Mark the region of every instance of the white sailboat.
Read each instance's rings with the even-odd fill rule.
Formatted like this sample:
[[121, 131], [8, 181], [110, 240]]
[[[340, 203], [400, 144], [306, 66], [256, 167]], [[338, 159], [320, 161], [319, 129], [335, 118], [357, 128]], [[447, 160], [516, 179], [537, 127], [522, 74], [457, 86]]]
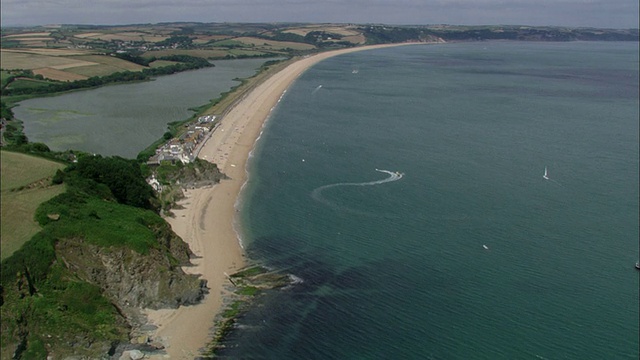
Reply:
[[549, 180], [548, 173], [546, 165], [545, 168], [543, 178], [547, 180]]

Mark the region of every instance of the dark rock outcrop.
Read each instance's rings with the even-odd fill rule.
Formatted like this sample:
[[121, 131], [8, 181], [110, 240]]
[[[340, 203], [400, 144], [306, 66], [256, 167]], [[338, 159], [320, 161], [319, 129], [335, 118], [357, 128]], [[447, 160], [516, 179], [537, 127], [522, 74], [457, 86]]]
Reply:
[[[188, 305], [198, 303], [207, 291], [205, 282], [196, 275], [186, 274], [179, 265], [188, 265], [188, 245], [181, 246], [176, 239], [168, 240], [174, 250], [173, 252], [163, 246], [149, 249], [148, 254], [141, 254], [127, 247], [102, 247], [75, 240], [60, 240], [56, 246], [57, 257], [79, 278], [102, 288], [105, 294], [126, 316], [131, 318], [133, 310], [141, 308], [176, 308], [181, 305]], [[174, 252], [183, 259], [176, 258]]]

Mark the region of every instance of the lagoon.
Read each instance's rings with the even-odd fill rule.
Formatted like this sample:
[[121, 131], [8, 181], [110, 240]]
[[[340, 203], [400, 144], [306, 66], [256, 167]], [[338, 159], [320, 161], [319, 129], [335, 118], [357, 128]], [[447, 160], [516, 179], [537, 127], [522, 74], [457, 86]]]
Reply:
[[215, 61], [215, 67], [185, 72], [156, 78], [152, 81], [137, 83], [115, 85], [51, 97], [33, 99], [22, 101], [13, 110], [16, 117], [24, 122], [24, 131], [30, 142], [41, 142], [47, 144], [53, 151], [77, 150], [109, 156], [117, 155], [127, 158], [135, 158], [139, 152], [161, 137], [167, 130], [167, 123], [184, 120], [195, 113], [189, 109], [206, 104], [238, 84], [237, 79], [251, 77], [266, 60], [262, 59], [233, 60]]

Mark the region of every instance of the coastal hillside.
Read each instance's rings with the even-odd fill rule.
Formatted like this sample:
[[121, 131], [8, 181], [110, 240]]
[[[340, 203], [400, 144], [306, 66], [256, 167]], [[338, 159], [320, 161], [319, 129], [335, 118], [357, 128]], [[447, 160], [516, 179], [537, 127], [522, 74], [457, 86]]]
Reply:
[[76, 162], [54, 173], [48, 183], [66, 187], [66, 191], [41, 204], [35, 212], [35, 219], [42, 230], [1, 263], [0, 311], [2, 316], [1, 331], [1, 357], [20, 359], [75, 356], [97, 358], [115, 354], [135, 336], [135, 331], [144, 321], [140, 314], [140, 308], [172, 308], [199, 302], [207, 291], [206, 284], [195, 275], [187, 275], [180, 267], [190, 265], [191, 250], [157, 213], [155, 196], [149, 185], [144, 181], [139, 164], [132, 160], [86, 155], [79, 156]]
[[34, 220], [35, 211], [39, 205], [64, 191], [64, 185], [51, 185], [51, 179], [56, 171], [65, 167], [62, 163], [20, 153], [7, 151], [0, 151], [1, 180], [0, 225], [0, 234], [1, 258], [5, 259], [18, 249], [42, 228]]
[[[181, 267], [189, 266], [193, 253], [158, 214], [162, 210], [169, 210], [182, 193], [181, 187], [215, 183], [225, 177], [214, 164], [195, 162], [191, 165], [162, 163], [150, 166], [145, 155], [135, 161], [97, 155], [50, 152], [45, 144], [29, 143], [18, 120], [14, 119], [10, 108], [22, 99], [121, 82], [149, 80], [153, 76], [212, 66], [211, 60], [250, 57], [275, 57], [287, 59], [332, 49], [349, 48], [371, 44], [499, 40], [540, 41], [607, 40], [638, 41], [638, 30], [577, 29], [549, 27], [492, 26], [488, 27], [347, 25], [323, 24], [222, 24], [176, 23], [168, 24], [120, 26], [65, 26], [10, 29], [2, 29], [2, 141], [13, 149], [63, 161], [65, 165], [49, 168], [35, 179], [23, 179], [10, 189], [18, 189], [37, 182], [44, 195], [34, 200], [28, 214], [9, 220], [2, 219], [2, 225], [18, 227], [34, 218], [33, 232], [13, 242], [16, 246], [2, 259], [0, 285], [1, 340], [0, 357], [21, 359], [64, 358], [69, 356], [89, 358], [116, 356], [125, 349], [152, 345], [145, 340], [139, 343], [137, 330], [144, 322], [140, 308], [174, 308], [199, 302], [207, 292], [207, 284], [194, 275], [186, 274]], [[159, 197], [144, 179], [153, 171], [156, 185], [166, 190]], [[180, 134], [173, 127], [160, 142], [169, 143]], [[234, 98], [230, 96], [218, 105], [232, 106]], [[32, 158], [19, 160], [20, 167]]]

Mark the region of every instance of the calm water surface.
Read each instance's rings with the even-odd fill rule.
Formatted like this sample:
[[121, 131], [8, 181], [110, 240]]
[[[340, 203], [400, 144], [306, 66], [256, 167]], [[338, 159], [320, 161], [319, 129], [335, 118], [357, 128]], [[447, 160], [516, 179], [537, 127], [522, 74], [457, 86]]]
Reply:
[[134, 159], [139, 152], [161, 137], [167, 130], [167, 123], [185, 120], [194, 113], [188, 109], [206, 104], [239, 83], [234, 79], [250, 77], [264, 63], [264, 59], [238, 60], [216, 61], [214, 67], [159, 77], [152, 81], [131, 84], [115, 85], [53, 97], [41, 98], [23, 101], [14, 110], [16, 118], [24, 121], [25, 133], [31, 142], [43, 142], [53, 150], [59, 151], [71, 149], [106, 155], [116, 155]]
[[[243, 240], [252, 259], [296, 276], [301, 282], [289, 288], [268, 293], [238, 324], [223, 355], [233, 358], [298, 359], [638, 359], [639, 272], [633, 268], [638, 258], [638, 43], [532, 43], [490, 42], [404, 47], [355, 53], [326, 60], [304, 74], [288, 92], [270, 119], [249, 166], [250, 178], [241, 205]], [[542, 179], [545, 166], [551, 179]]]

